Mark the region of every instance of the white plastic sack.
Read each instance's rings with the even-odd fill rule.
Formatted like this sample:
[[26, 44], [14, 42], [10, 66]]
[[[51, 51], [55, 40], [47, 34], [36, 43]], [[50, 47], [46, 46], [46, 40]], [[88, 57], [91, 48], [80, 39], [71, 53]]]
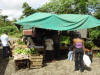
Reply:
[[84, 64], [88, 67], [90, 67], [91, 63], [91, 61], [88, 55], [84, 54], [83, 57]]

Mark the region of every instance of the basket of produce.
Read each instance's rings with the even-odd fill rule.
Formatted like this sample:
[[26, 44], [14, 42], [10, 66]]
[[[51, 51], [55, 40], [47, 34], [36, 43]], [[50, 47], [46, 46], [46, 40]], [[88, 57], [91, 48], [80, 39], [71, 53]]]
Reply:
[[33, 48], [28, 48], [18, 47], [14, 49], [13, 52], [13, 56], [15, 61], [18, 60], [28, 59], [30, 63], [30, 68], [38, 68], [42, 67], [43, 57], [43, 55], [40, 55], [37, 51], [37, 50]]
[[31, 52], [29, 48], [18, 47], [14, 49], [12, 53], [13, 53], [14, 60], [16, 69], [29, 67], [29, 54], [31, 54]]
[[25, 48], [19, 47], [13, 50], [13, 54], [14, 60], [21, 59], [28, 59], [29, 55], [31, 52], [29, 48]]

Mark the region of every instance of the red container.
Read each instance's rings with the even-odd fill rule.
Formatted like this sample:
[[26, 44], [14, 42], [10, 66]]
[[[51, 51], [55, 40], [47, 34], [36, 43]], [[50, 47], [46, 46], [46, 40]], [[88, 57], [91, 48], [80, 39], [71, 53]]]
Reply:
[[23, 35], [32, 35], [32, 29], [27, 29], [29, 30], [23, 30]]

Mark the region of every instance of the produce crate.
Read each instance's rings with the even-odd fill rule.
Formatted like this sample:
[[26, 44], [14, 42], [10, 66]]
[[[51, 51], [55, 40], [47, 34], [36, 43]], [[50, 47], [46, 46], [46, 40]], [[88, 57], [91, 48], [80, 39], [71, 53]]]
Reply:
[[29, 56], [30, 64], [30, 68], [41, 68], [43, 65], [43, 55], [31, 55]]

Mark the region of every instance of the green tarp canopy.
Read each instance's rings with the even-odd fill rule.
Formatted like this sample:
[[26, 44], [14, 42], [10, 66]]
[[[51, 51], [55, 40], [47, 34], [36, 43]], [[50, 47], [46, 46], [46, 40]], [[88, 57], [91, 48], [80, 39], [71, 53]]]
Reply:
[[25, 19], [19, 20], [14, 24], [20, 25], [24, 28], [22, 29], [29, 29], [33, 27], [38, 28], [46, 29], [57, 30], [61, 31], [68, 30], [76, 30], [83, 29], [92, 28], [98, 26], [100, 26], [100, 20], [99, 20], [92, 16], [88, 15], [74, 14], [60, 14], [60, 15], [49, 13], [42, 13], [38, 12], [40, 13], [35, 13], [29, 16], [24, 18]]

